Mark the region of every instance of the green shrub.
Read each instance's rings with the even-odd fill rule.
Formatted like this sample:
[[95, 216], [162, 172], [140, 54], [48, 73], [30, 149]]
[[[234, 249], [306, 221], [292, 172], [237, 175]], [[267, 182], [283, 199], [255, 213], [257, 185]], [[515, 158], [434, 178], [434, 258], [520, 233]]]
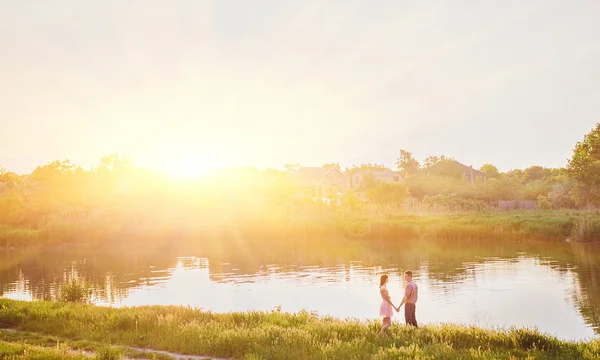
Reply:
[[62, 285], [60, 289], [60, 300], [64, 302], [90, 303], [93, 290], [90, 286], [74, 278], [69, 282]]
[[123, 354], [121, 350], [120, 349], [107, 346], [105, 346], [97, 351], [95, 359], [100, 360], [117, 360], [121, 359]]

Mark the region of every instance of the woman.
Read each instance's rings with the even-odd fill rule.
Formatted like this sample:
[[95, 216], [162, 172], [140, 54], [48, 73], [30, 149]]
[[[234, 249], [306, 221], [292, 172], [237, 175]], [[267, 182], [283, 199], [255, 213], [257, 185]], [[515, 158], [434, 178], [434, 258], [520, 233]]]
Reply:
[[382, 275], [380, 279], [380, 294], [382, 298], [382, 302], [380, 306], [380, 315], [383, 319], [383, 323], [381, 331], [379, 333], [380, 335], [384, 334], [391, 325], [391, 318], [393, 315], [393, 310], [395, 307], [392, 303], [386, 285], [388, 281], [388, 275]]

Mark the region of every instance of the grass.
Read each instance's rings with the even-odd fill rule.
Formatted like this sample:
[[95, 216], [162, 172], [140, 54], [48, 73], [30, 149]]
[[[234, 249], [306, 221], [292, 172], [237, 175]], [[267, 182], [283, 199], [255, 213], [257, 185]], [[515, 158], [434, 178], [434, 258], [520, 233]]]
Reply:
[[595, 241], [600, 239], [600, 217], [586, 216], [579, 219], [571, 231], [571, 235], [575, 240], [580, 241]]
[[215, 240], [242, 239], [250, 242], [286, 238], [286, 242], [296, 242], [315, 237], [344, 237], [395, 241], [405, 239], [431, 238], [438, 239], [512, 239], [562, 240], [569, 238], [579, 241], [600, 241], [600, 215], [596, 212], [562, 211], [524, 211], [484, 213], [407, 215], [388, 209], [384, 211], [369, 210], [355, 211], [317, 207], [308, 207], [269, 212], [229, 212], [204, 216], [201, 221], [183, 216], [178, 219], [150, 219], [131, 221], [126, 218], [104, 218], [97, 220], [60, 219], [45, 225], [41, 230], [0, 227], [0, 247], [25, 247], [29, 245], [53, 245], [69, 243], [108, 243], [125, 239], [130, 243], [153, 243], [177, 240], [199, 243]]
[[71, 303], [25, 302], [0, 299], [0, 327], [16, 329], [72, 341], [134, 346], [181, 353], [250, 360], [263, 359], [356, 359], [482, 359], [600, 359], [600, 340], [584, 342], [566, 342], [530, 329], [486, 330], [479, 328], [453, 325], [427, 326], [418, 329], [395, 325], [390, 330], [388, 338], [376, 336], [380, 326], [378, 322], [362, 322], [350, 319], [344, 320], [318, 316], [307, 312], [283, 313], [279, 311], [217, 314], [183, 307], [168, 307], [150, 306], [118, 309]]
[[23, 228], [15, 228], [0, 224], [0, 248], [25, 247], [31, 245], [39, 244], [41, 230]]
[[65, 347], [53, 348], [46, 348], [20, 343], [9, 343], [0, 341], [0, 359], [30, 359], [49, 360], [72, 359], [90, 359], [90, 357], [82, 354], [71, 353], [69, 349]]
[[73, 278], [70, 282], [63, 284], [60, 289], [60, 300], [63, 301], [68, 302], [89, 303], [91, 299], [92, 293], [93, 291], [91, 286], [75, 278]]
[[[68, 340], [49, 335], [44, 335], [31, 332], [6, 331], [0, 330], [0, 348], [4, 347], [14, 349], [6, 352], [18, 353], [24, 355], [31, 355], [32, 353], [39, 353], [39, 358], [45, 359], [46, 358], [52, 359], [67, 356], [74, 358], [80, 358], [83, 354], [88, 359], [93, 354], [95, 359], [120, 359], [125, 356], [128, 358], [137, 359], [171, 360], [175, 358], [162, 353], [158, 353], [150, 351], [140, 351], [124, 347], [111, 346], [105, 343], [99, 342], [76, 340]], [[0, 360], [3, 354], [0, 350]], [[26, 354], [23, 350], [27, 350]]]

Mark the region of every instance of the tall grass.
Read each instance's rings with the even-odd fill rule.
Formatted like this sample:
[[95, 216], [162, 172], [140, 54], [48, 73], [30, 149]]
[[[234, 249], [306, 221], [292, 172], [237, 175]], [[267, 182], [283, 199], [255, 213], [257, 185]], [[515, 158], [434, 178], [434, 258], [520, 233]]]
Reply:
[[586, 216], [579, 219], [574, 225], [571, 232], [571, 236], [574, 240], [579, 241], [596, 241], [600, 239], [600, 219], [588, 216]]
[[63, 348], [45, 348], [21, 343], [19, 344], [4, 342], [0, 341], [0, 359], [23, 360], [27, 359], [48, 360], [58, 360], [65, 359], [82, 360], [84, 359], [88, 360], [91, 358], [82, 354], [71, 353]]
[[232, 240], [257, 241], [278, 239], [293, 242], [309, 238], [345, 237], [394, 241], [423, 238], [456, 239], [521, 239], [562, 240], [570, 237], [575, 240], [590, 241], [600, 240], [600, 215], [594, 212], [531, 211], [434, 215], [409, 215], [388, 211], [352, 211], [319, 207], [291, 208], [278, 211], [234, 212], [229, 210], [196, 219], [183, 217], [174, 219], [168, 218], [139, 219], [135, 220], [106, 217], [95, 219], [83, 219], [57, 218], [48, 223], [40, 230], [0, 227], [0, 247], [13, 246], [18, 247], [38, 244], [100, 243], [107, 244], [124, 241], [146, 245], [155, 242], [175, 241], [198, 243], [217, 240], [222, 241]]
[[90, 303], [93, 290], [91, 286], [75, 278], [74, 277], [71, 281], [61, 285], [60, 290], [60, 300], [64, 302]]
[[21, 228], [15, 228], [4, 225], [0, 225], [0, 248], [24, 247], [34, 245], [38, 243], [40, 231], [35, 229]]
[[508, 359], [521, 358], [544, 359], [600, 359], [600, 340], [584, 342], [565, 342], [529, 329], [487, 330], [479, 328], [453, 325], [425, 326], [418, 329], [395, 325], [389, 330], [389, 336], [381, 337], [377, 335], [380, 326], [378, 322], [361, 322], [353, 319], [341, 320], [329, 317], [321, 317], [307, 312], [285, 313], [279, 311], [217, 314], [188, 308], [151, 306], [118, 309], [68, 303], [24, 302], [0, 299], [0, 326], [52, 335], [67, 339], [74, 339], [143, 347], [180, 353], [244, 359], [320, 359], [397, 359], [402, 358], [425, 359]]
[[119, 360], [121, 359], [123, 355], [123, 351], [121, 349], [115, 348], [109, 346], [105, 346], [103, 347], [97, 351], [95, 359], [98, 360]]

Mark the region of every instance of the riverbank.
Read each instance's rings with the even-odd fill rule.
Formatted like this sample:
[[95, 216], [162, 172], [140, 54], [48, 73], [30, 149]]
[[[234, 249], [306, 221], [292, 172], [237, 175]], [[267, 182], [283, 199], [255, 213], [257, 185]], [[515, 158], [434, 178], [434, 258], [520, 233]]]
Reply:
[[0, 299], [0, 327], [52, 337], [67, 347], [73, 349], [88, 347], [92, 344], [105, 344], [140, 347], [192, 355], [205, 355], [226, 358], [256, 360], [265, 359], [396, 359], [400, 358], [491, 359], [529, 358], [540, 359], [597, 359], [600, 355], [600, 340], [585, 342], [567, 342], [531, 330], [521, 329], [494, 331], [456, 325], [424, 326], [418, 329], [396, 324], [391, 328], [388, 337], [376, 336], [380, 325], [376, 321], [365, 323], [357, 321], [322, 317], [306, 312], [292, 314], [279, 311], [217, 314], [188, 308], [150, 306], [118, 309], [68, 303], [26, 302]]
[[457, 239], [519, 239], [593, 241], [600, 241], [600, 214], [596, 212], [568, 211], [525, 211], [486, 213], [410, 215], [391, 211], [351, 211], [326, 209], [313, 207], [298, 211], [287, 210], [276, 213], [230, 213], [220, 216], [193, 218], [183, 216], [168, 220], [158, 218], [148, 221], [116, 217], [73, 219], [54, 219], [40, 228], [11, 225], [0, 225], [0, 248], [16, 248], [43, 245], [57, 245], [73, 243], [106, 243], [127, 241], [131, 243], [170, 242], [176, 241], [201, 243], [212, 240], [224, 241], [231, 239], [253, 242], [268, 241], [284, 239], [288, 242], [297, 242], [309, 238], [343, 237], [376, 240], [397, 240], [428, 238]]

